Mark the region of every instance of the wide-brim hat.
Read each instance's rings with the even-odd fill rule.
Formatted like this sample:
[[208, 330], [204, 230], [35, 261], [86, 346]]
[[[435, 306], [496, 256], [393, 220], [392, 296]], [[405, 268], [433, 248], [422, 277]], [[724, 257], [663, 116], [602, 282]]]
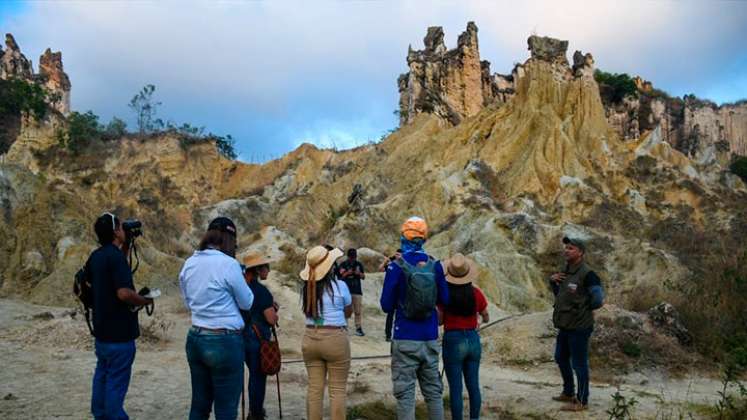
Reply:
[[249, 254], [243, 258], [242, 262], [246, 269], [250, 268], [269, 264], [273, 262], [271, 257], [263, 255], [255, 254]]
[[312, 269], [314, 274], [314, 280], [318, 281], [324, 278], [331, 268], [337, 259], [344, 255], [343, 251], [337, 248], [333, 248], [332, 250], [328, 250], [323, 246], [315, 246], [308, 251], [306, 257], [306, 264], [304, 268], [298, 275], [305, 281], [309, 280]]
[[470, 259], [466, 257], [461, 253], [457, 253], [443, 263], [445, 271], [445, 276], [448, 283], [460, 285], [469, 283], [476, 279], [478, 272], [477, 265]]

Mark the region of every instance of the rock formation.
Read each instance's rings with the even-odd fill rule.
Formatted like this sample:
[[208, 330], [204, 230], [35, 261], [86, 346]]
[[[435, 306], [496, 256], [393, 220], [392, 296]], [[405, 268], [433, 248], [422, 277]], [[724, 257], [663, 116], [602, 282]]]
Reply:
[[43, 86], [49, 95], [50, 106], [64, 115], [70, 113], [70, 100], [71, 84], [68, 76], [63, 69], [61, 52], [52, 52], [49, 48], [40, 56], [39, 74], [34, 74], [32, 64], [21, 52], [19, 47], [14, 38], [11, 34], [6, 34], [6, 48], [4, 52], [0, 47], [0, 79], [6, 80], [13, 79], [20, 79]]
[[48, 47], [40, 58], [39, 67], [39, 78], [48, 91], [54, 96], [52, 104], [59, 112], [66, 114], [70, 112], [70, 96], [71, 84], [68, 75], [64, 72], [63, 68], [61, 52], [52, 52]]
[[6, 34], [5, 42], [6, 46], [6, 50], [4, 52], [0, 47], [0, 78], [3, 79], [17, 78], [27, 80], [31, 80], [33, 75], [32, 72], [32, 64], [21, 52], [14, 38], [11, 34]]
[[[411, 123], [419, 113], [431, 113], [456, 125], [466, 118], [475, 115], [487, 105], [507, 103], [515, 95], [517, 79], [524, 73], [523, 65], [516, 65], [510, 75], [491, 74], [489, 61], [480, 61], [476, 26], [470, 22], [465, 32], [460, 36], [456, 50], [447, 50], [443, 42], [444, 34], [441, 27], [430, 27], [424, 39], [425, 49], [417, 51], [409, 49], [407, 61], [410, 71], [400, 76], [398, 82], [400, 95], [399, 112], [401, 125]], [[665, 141], [701, 164], [719, 163], [723, 168], [734, 154], [747, 155], [747, 102], [721, 106], [689, 96], [682, 98], [672, 98], [654, 88], [652, 83], [637, 76], [633, 79], [638, 91], [637, 97], [629, 96], [617, 104], [606, 99], [605, 86], [600, 86], [607, 122], [623, 140], [639, 139], [660, 127]], [[528, 38], [528, 47], [532, 59], [555, 64], [559, 70], [568, 67], [567, 53], [568, 41], [533, 35]], [[592, 55], [575, 51], [570, 73], [577, 77], [594, 75], [594, 60]]]
[[725, 167], [733, 155], [747, 155], [747, 102], [743, 101], [719, 106], [709, 101], [699, 99], [692, 95], [686, 95], [682, 98], [675, 98], [653, 88], [651, 83], [635, 77], [637, 96], [628, 95], [619, 103], [605, 102], [608, 122], [624, 140], [637, 139], [660, 126], [664, 140], [683, 153], [695, 159], [698, 163], [706, 165], [718, 163]]
[[477, 114], [494, 97], [490, 77], [489, 62], [480, 60], [476, 25], [469, 21], [466, 31], [459, 36], [457, 48], [448, 51], [443, 41], [444, 35], [442, 27], [429, 27], [424, 39], [425, 49], [416, 51], [409, 47], [407, 61], [410, 71], [400, 76], [398, 80], [400, 96], [400, 121], [402, 125], [412, 122], [419, 113], [426, 112], [438, 115], [454, 124], [458, 124], [463, 119]]
[[163, 287], [176, 276], [179, 261], [189, 255], [209, 219], [220, 214], [232, 217], [238, 225], [242, 256], [270, 227], [296, 245], [272, 250], [278, 261], [273, 272], [291, 285], [304, 260], [300, 250], [311, 244], [328, 242], [343, 247], [366, 247], [389, 256], [399, 241], [398, 227], [403, 219], [416, 213], [427, 218], [433, 231], [427, 250], [440, 259], [458, 251], [470, 256], [481, 268], [477, 283], [497, 306], [508, 311], [530, 311], [548, 308], [549, 296], [544, 274], [560, 262], [559, 239], [569, 233], [589, 240], [589, 257], [607, 283], [611, 300], [625, 306], [627, 298], [641, 288], [648, 294], [684, 282], [699, 261], [684, 244], [694, 241], [671, 237], [686, 229], [709, 229], [698, 234], [729, 238], [747, 235], [744, 212], [747, 190], [741, 180], [728, 173], [712, 172], [667, 143], [665, 127], [640, 114], [640, 135], [625, 141], [611, 127], [594, 73], [594, 59], [590, 54], [574, 53], [572, 64], [565, 59], [566, 43], [534, 36], [528, 42], [531, 56], [507, 75], [490, 75], [488, 65], [478, 59], [476, 28], [470, 24], [454, 50], [446, 50], [440, 28], [429, 28], [424, 51], [410, 51], [410, 73], [401, 78], [406, 116], [402, 126], [380, 143], [337, 152], [305, 144], [280, 159], [258, 166], [222, 159], [209, 143], [183, 147], [176, 136], [166, 133], [148, 140], [128, 139], [107, 143], [107, 154], [84, 149], [78, 157], [70, 155], [54, 140], [54, 129], [45, 122], [26, 126], [0, 165], [0, 237], [9, 239], [0, 243], [0, 292], [48, 303], [56, 297], [95, 241], [89, 223], [105, 209], [142, 219], [148, 233], [143, 237], [144, 270], [138, 272], [145, 283]]

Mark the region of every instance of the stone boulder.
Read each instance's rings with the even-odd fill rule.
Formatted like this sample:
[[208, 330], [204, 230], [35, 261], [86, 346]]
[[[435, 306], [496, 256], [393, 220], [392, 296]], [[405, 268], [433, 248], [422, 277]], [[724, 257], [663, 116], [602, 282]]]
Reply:
[[531, 53], [531, 58], [545, 61], [553, 63], [554, 62], [568, 64], [566, 56], [568, 45], [568, 41], [547, 37], [542, 37], [533, 35], [528, 38], [528, 48]]
[[662, 302], [649, 310], [648, 313], [650, 319], [653, 324], [667, 333], [677, 338], [680, 343], [686, 345], [692, 343], [692, 336], [682, 322], [679, 314], [674, 306], [666, 302]]

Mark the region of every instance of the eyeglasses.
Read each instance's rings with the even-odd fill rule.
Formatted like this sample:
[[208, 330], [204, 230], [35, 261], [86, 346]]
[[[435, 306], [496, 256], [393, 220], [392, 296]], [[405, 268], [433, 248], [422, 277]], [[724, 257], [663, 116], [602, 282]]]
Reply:
[[115, 218], [117, 217], [113, 214], [108, 212], [104, 212], [102, 215], [102, 216], [107, 215], [111, 217], [112, 223], [112, 230], [115, 231], [116, 229]]

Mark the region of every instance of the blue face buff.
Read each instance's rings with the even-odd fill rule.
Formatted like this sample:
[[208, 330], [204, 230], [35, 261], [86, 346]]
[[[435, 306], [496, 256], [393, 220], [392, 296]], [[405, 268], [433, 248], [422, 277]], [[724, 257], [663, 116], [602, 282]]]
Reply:
[[421, 238], [415, 238], [412, 240], [408, 240], [403, 236], [400, 237], [401, 244], [400, 248], [402, 249], [403, 253], [413, 252], [417, 252], [422, 251], [423, 244], [425, 243], [425, 239]]

